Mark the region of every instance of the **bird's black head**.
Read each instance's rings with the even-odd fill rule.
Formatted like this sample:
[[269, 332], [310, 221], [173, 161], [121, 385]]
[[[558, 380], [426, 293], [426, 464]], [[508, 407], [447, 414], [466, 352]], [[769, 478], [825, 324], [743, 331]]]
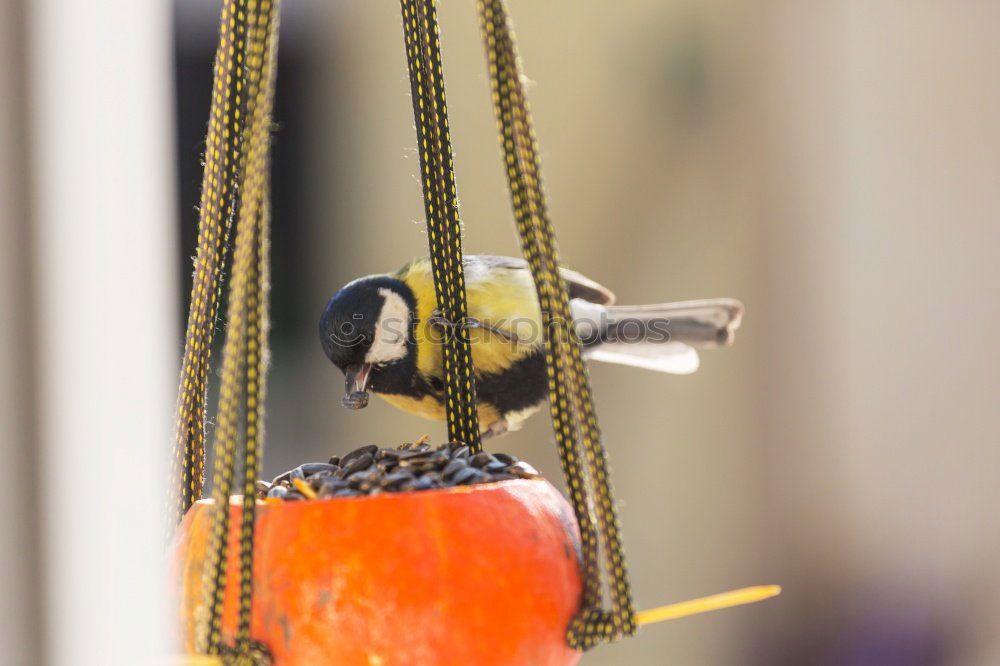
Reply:
[[388, 276], [374, 276], [359, 279], [343, 287], [328, 303], [320, 319], [319, 328], [323, 350], [329, 359], [345, 373], [346, 382], [345, 406], [356, 409], [367, 406], [367, 390], [389, 392], [402, 374], [403, 366], [411, 367], [415, 365], [414, 331], [416, 303], [412, 290], [402, 281]]

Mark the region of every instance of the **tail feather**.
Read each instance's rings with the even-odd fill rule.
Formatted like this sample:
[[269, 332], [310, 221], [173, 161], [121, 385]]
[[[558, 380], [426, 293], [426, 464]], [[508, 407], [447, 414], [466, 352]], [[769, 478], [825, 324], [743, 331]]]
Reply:
[[608, 322], [604, 333], [608, 339], [621, 340], [635, 336], [636, 329], [641, 328], [646, 334], [643, 340], [649, 342], [661, 341], [658, 336], [667, 335], [670, 341], [681, 342], [701, 349], [716, 348], [731, 345], [741, 321], [744, 308], [740, 302], [734, 299], [722, 298], [652, 305], [632, 306], [614, 306], [606, 307]]
[[710, 349], [731, 345], [741, 322], [744, 307], [739, 301], [732, 299], [712, 299], [641, 306], [604, 306], [573, 300], [574, 319], [579, 333], [584, 342], [586, 356], [591, 359], [635, 366], [678, 374], [687, 374], [695, 371], [700, 363], [696, 349]]
[[700, 365], [699, 353], [691, 346], [681, 343], [632, 343], [630, 344], [604, 344], [585, 350], [584, 355], [587, 359], [682, 375], [694, 373]]

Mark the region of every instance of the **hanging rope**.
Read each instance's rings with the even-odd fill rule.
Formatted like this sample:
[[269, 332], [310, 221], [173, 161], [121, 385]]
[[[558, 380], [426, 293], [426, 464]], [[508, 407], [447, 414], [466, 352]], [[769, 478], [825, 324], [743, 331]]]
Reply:
[[176, 411], [176, 435], [173, 450], [169, 491], [171, 531], [202, 493], [204, 474], [206, 378], [209, 367], [227, 246], [235, 207], [243, 137], [246, 116], [245, 71], [247, 0], [224, 0], [220, 22], [219, 45], [216, 55], [210, 116], [207, 135], [195, 265]]
[[[217, 292], [221, 283], [222, 259], [235, 200], [239, 194], [232, 269], [214, 450], [212, 526], [203, 578], [204, 604], [196, 625], [195, 650], [200, 654], [224, 655], [226, 663], [254, 665], [270, 663], [265, 649], [250, 639], [253, 583], [253, 554], [255, 503], [254, 484], [260, 473], [267, 351], [269, 262], [269, 200], [268, 163], [278, 25], [278, 0], [224, 0], [208, 141], [198, 255], [186, 350], [178, 410], [178, 436], [174, 459], [184, 485], [172, 504], [181, 515], [201, 494], [204, 453], [204, 385], [218, 293], [207, 294], [207, 283]], [[243, 466], [242, 509], [239, 530], [240, 591], [236, 646], [221, 645], [221, 622], [226, 580], [229, 527], [229, 501], [235, 475]], [[229, 170], [223, 187], [215, 173], [218, 165]], [[241, 424], [245, 443], [238, 442]], [[224, 224], [226, 233], [216, 233]]]
[[[492, 92], [515, 218], [524, 256], [528, 262], [538, 294], [546, 337], [546, 356], [551, 414], [561, 464], [581, 533], [585, 579], [582, 609], [567, 631], [570, 646], [585, 650], [599, 643], [634, 634], [636, 624], [617, 517], [587, 371], [583, 363], [580, 344], [572, 325], [567, 289], [559, 273], [558, 252], [543, 193], [535, 139], [512, 28], [503, 0], [478, 0], [480, 22], [486, 48]], [[599, 551], [603, 551], [611, 610], [601, 608], [602, 595]]]
[[401, 0], [404, 35], [416, 130], [430, 256], [440, 319], [448, 323], [442, 330], [446, 407], [449, 440], [466, 443], [474, 453], [481, 451], [480, 430], [477, 415], [472, 357], [467, 321], [467, 310], [462, 254], [461, 223], [459, 218], [451, 142], [440, 49], [440, 37], [434, 0]]

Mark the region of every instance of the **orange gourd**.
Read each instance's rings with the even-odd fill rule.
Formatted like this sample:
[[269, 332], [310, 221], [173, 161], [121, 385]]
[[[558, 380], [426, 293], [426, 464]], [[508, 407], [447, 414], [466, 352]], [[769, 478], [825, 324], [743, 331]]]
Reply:
[[[270, 500], [258, 504], [255, 543], [252, 636], [266, 644], [279, 666], [315, 666], [324, 664], [378, 666], [429, 664], [489, 665], [494, 664], [571, 665], [581, 656], [566, 646], [565, 631], [580, 602], [579, 538], [572, 509], [558, 491], [543, 480], [511, 480], [491, 484], [355, 498], [285, 502]], [[203, 602], [201, 582], [211, 523], [210, 505], [203, 501], [195, 505], [184, 519], [173, 546], [174, 572], [179, 578], [182, 642], [187, 653], [192, 651], [195, 618]], [[238, 588], [237, 531], [241, 507], [232, 504], [228, 579], [223, 616], [223, 639], [230, 643], [235, 632]]]

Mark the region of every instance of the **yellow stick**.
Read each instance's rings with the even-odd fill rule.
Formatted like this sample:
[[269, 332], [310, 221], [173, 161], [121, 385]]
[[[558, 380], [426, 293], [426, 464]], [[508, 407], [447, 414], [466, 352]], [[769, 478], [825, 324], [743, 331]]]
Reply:
[[309, 499], [317, 499], [317, 494], [308, 483], [301, 479], [295, 478], [297, 479], [292, 479], [292, 483], [295, 485], [296, 489]]
[[731, 591], [641, 611], [636, 614], [636, 622], [640, 625], [648, 624], [731, 607], [760, 601], [778, 595], [781, 591], [781, 587], [777, 585], [760, 585]]

